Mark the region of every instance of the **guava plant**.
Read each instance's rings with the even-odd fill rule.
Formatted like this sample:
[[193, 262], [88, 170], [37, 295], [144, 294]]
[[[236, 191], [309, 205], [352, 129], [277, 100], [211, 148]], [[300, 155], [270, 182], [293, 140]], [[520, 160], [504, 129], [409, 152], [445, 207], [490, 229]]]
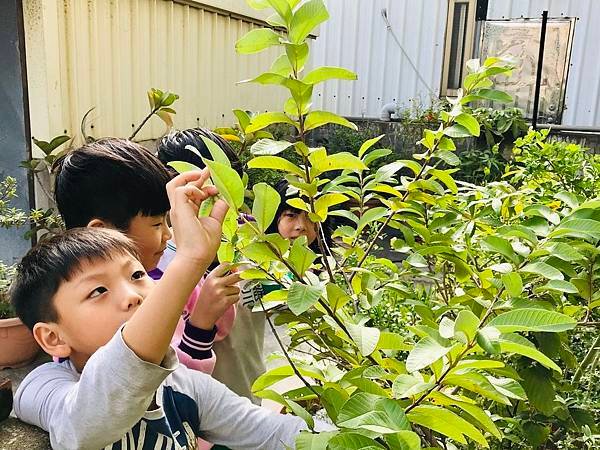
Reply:
[[[357, 155], [345, 152], [330, 154], [325, 147], [310, 148], [307, 137], [317, 127], [332, 124], [355, 128], [346, 118], [312, 108], [313, 87], [329, 79], [354, 80], [357, 75], [340, 67], [317, 67], [307, 72], [309, 34], [329, 17], [323, 0], [249, 0], [255, 8], [271, 8], [270, 28], [253, 29], [236, 43], [237, 52], [249, 55], [275, 46], [283, 51], [268, 71], [248, 81], [289, 91], [283, 110], [255, 115], [244, 127], [244, 133], [256, 133], [275, 123], [286, 123], [298, 130], [296, 142], [261, 139], [252, 145], [248, 168], [277, 169], [299, 195], [288, 204], [307, 213], [318, 228], [318, 253], [313, 252], [302, 237], [291, 242], [267, 231], [282, 200], [272, 186], [255, 184], [251, 220], [238, 227], [236, 213], [243, 203], [245, 185], [218, 147], [207, 141], [214, 160], [206, 160], [214, 183], [231, 208], [225, 226], [219, 259], [251, 265], [242, 275], [252, 282], [277, 284], [280, 288], [265, 295], [259, 309], [265, 309], [270, 324], [287, 324], [291, 345], [281, 347], [288, 363], [265, 373], [253, 383], [256, 395], [277, 401], [314, 428], [312, 414], [324, 415], [338, 430], [302, 433], [295, 444], [298, 449], [394, 449], [498, 447], [515, 430], [538, 445], [542, 435], [535, 421], [540, 416], [559, 415], [568, 422], [573, 406], [560, 401], [554, 386], [563, 381], [563, 367], [573, 366], [566, 335], [596, 305], [592, 290], [598, 273], [590, 258], [595, 258], [600, 237], [600, 202], [583, 202], [574, 195], [559, 195], [552, 207], [536, 202], [530, 192], [499, 182], [482, 187], [454, 181], [453, 174], [460, 162], [453, 139], [480, 135], [480, 127], [469, 105], [480, 100], [511, 101], [510, 96], [493, 88], [493, 76], [510, 74], [513, 66], [498, 58], [469, 62], [462, 88], [448, 110], [440, 112], [440, 128], [425, 131], [420, 143], [422, 152], [371, 171], [368, 167], [391, 151], [377, 146], [381, 136], [365, 141]], [[410, 311], [399, 333], [376, 327], [366, 312], [386, 295], [392, 295]], [[399, 263], [371, 255], [390, 229], [398, 231], [390, 243]], [[323, 235], [323, 223], [333, 216], [346, 220], [334, 233], [338, 244], [331, 249]], [[274, 391], [272, 385], [289, 377], [298, 377], [304, 386], [281, 394]], [[297, 165], [277, 155], [292, 148], [302, 161]], [[528, 412], [532, 426], [522, 424], [517, 417]], [[188, 165], [174, 163], [180, 171], [192, 168]]]

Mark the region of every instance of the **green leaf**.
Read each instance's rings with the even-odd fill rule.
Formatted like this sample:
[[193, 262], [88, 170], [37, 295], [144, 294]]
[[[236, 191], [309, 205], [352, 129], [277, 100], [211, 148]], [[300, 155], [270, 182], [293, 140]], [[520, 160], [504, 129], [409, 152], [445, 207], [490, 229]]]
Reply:
[[304, 67], [308, 58], [309, 54], [309, 49], [308, 44], [305, 42], [301, 44], [295, 44], [287, 43], [285, 44], [286, 50], [286, 54], [291, 65], [296, 68], [296, 72], [299, 73]]
[[241, 54], [251, 54], [260, 52], [272, 46], [280, 44], [280, 36], [270, 28], [261, 28], [259, 29], [254, 29], [249, 32], [239, 40], [235, 44], [236, 51]]
[[346, 326], [350, 335], [364, 357], [373, 353], [377, 347], [380, 336], [380, 330], [376, 328], [368, 327], [346, 323]]
[[288, 307], [295, 315], [299, 315], [303, 313], [313, 306], [318, 301], [322, 291], [322, 287], [307, 285], [297, 282], [293, 282], [289, 290], [288, 299]]
[[403, 337], [399, 334], [390, 332], [382, 331], [377, 345], [377, 349], [384, 350], [409, 350], [413, 347], [405, 342]]
[[275, 155], [280, 153], [294, 144], [286, 141], [276, 141], [269, 139], [261, 139], [254, 143], [251, 147], [251, 153], [258, 156], [263, 155]]
[[201, 135], [202, 140], [211, 154], [212, 160], [218, 163], [222, 164], [226, 166], [231, 167], [231, 162], [225, 153], [222, 148], [213, 141]]
[[508, 273], [504, 273], [501, 278], [505, 288], [511, 297], [519, 297], [523, 290], [523, 283], [521, 278], [519, 274], [515, 272], [510, 272]]
[[577, 322], [573, 318], [557, 312], [531, 308], [525, 308], [521, 309], [517, 309], [503, 313], [490, 320], [489, 325], [494, 327], [503, 333], [510, 333], [516, 331], [558, 332], [566, 331], [574, 328]]
[[323, 432], [316, 434], [311, 433], [303, 431], [296, 437], [295, 446], [295, 450], [327, 450], [329, 441], [339, 432]]
[[264, 232], [266, 231], [273, 221], [281, 201], [279, 193], [273, 188], [265, 183], [258, 183], [253, 186], [254, 197], [255, 196], [252, 208], [252, 214], [256, 221], [259, 229]]
[[476, 340], [478, 345], [489, 354], [500, 354], [500, 347], [499, 343], [500, 331], [493, 327], [487, 326], [477, 331]]
[[385, 135], [386, 134], [383, 134], [379, 136], [368, 140], [363, 143], [360, 148], [358, 154], [358, 155], [361, 159], [365, 153], [374, 145], [380, 141]]
[[510, 95], [505, 92], [493, 89], [480, 89], [476, 91], [476, 95], [485, 99], [505, 103], [509, 103], [513, 101], [513, 99]]
[[570, 262], [579, 261], [585, 258], [579, 253], [573, 246], [562, 242], [555, 242], [545, 246], [545, 247], [552, 256], [557, 257], [565, 261]]
[[406, 374], [401, 374], [393, 381], [392, 392], [394, 398], [408, 398], [422, 393], [432, 388], [436, 385], [431, 382], [424, 382], [422, 378], [418, 378], [414, 376]]
[[563, 274], [560, 271], [546, 263], [538, 261], [526, 265], [526, 266], [520, 269], [520, 272], [527, 273], [531, 273], [536, 274], [551, 280], [563, 280], [564, 278]]
[[329, 124], [335, 124], [343, 126], [351, 129], [356, 131], [358, 130], [357, 126], [346, 119], [333, 113], [328, 112], [324, 111], [313, 111], [307, 115], [304, 124], [304, 130], [307, 131]]
[[446, 395], [440, 392], [432, 392], [431, 399], [434, 400], [436, 404], [445, 405], [457, 406], [479, 422], [479, 424], [494, 436], [499, 439], [501, 439], [502, 435], [490, 417], [479, 406], [465, 401], [461, 401]]
[[232, 209], [237, 210], [240, 208], [244, 200], [244, 186], [240, 177], [234, 169], [218, 162], [202, 159], [206, 165], [210, 169], [211, 177], [220, 194]]
[[552, 232], [547, 236], [550, 238], [561, 236], [568, 236], [579, 237], [581, 234], [596, 239], [600, 238], [600, 222], [592, 219], [569, 219], [564, 221]]
[[519, 263], [519, 259], [508, 240], [495, 236], [488, 236], [481, 241], [482, 247], [487, 250], [492, 252], [499, 253], [515, 263]]
[[489, 447], [488, 443], [480, 431], [464, 419], [447, 409], [429, 405], [420, 405], [411, 410], [407, 415], [410, 422], [431, 429], [460, 443], [466, 444], [465, 435], [469, 437], [484, 447]]
[[461, 125], [457, 124], [454, 125], [444, 130], [444, 134], [452, 138], [460, 138], [471, 137], [472, 135], [468, 130], [468, 129]]
[[426, 336], [420, 340], [409, 354], [406, 361], [406, 370], [409, 372], [414, 372], [422, 369], [434, 363], [448, 353], [451, 349], [451, 347], [445, 347], [439, 344], [436, 340], [429, 336]]
[[191, 171], [199, 171], [203, 170], [201, 169], [195, 165], [194, 164], [183, 161], [171, 161], [166, 164], [176, 170], [179, 174], [184, 173]]
[[384, 434], [395, 433], [404, 430], [409, 430], [410, 426], [402, 408], [398, 402], [394, 400], [377, 396], [362, 392], [360, 392], [350, 397], [342, 407], [337, 418], [337, 426], [344, 428], [355, 429], [357, 428]]
[[532, 446], [532, 448], [538, 449], [543, 444], [547, 441], [550, 434], [550, 430], [549, 426], [545, 426], [531, 421], [525, 421], [521, 426], [523, 430], [523, 433], [527, 440]]
[[287, 0], [267, 0], [271, 6], [284, 21], [285, 24], [289, 24], [292, 18], [292, 10]]
[[560, 367], [544, 354], [536, 349], [533, 343], [531, 343], [528, 339], [516, 334], [504, 334], [499, 338], [501, 353], [515, 353], [536, 361], [545, 366], [562, 374]]
[[384, 217], [388, 214], [389, 210], [383, 207], [376, 207], [368, 210], [360, 217], [359, 222], [357, 226], [357, 232], [361, 231], [369, 224]]
[[538, 366], [527, 368], [518, 373], [524, 379], [521, 383], [527, 395], [528, 400], [530, 404], [543, 413], [548, 416], [552, 416], [555, 405], [555, 390], [552, 381], [552, 372]]
[[502, 404], [510, 405], [510, 401], [502, 394], [496, 390], [496, 389], [488, 379], [479, 373], [475, 372], [468, 372], [458, 375], [450, 375], [445, 378], [443, 382], [446, 385], [457, 386], [467, 390], [478, 394]]
[[444, 170], [435, 169], [431, 169], [427, 172], [432, 176], [437, 178], [446, 185], [446, 187], [454, 194], [458, 193], [458, 189], [456, 183], [449, 172], [450, 171]]
[[239, 126], [244, 133], [251, 120], [249, 115], [244, 111], [239, 109], [234, 109], [233, 112], [236, 117], [238, 120]]
[[384, 438], [390, 449], [399, 450], [421, 450], [421, 440], [419, 436], [415, 432], [409, 431], [401, 431], [397, 433], [385, 435]]
[[439, 150], [434, 153], [435, 158], [436, 156], [447, 164], [451, 166], [456, 166], [460, 165], [461, 162], [459, 157], [454, 153], [450, 151], [443, 150]]
[[388, 179], [398, 172], [400, 170], [404, 168], [409, 168], [415, 175], [421, 171], [421, 165], [417, 162], [413, 160], [399, 160], [385, 165], [381, 167], [377, 170], [375, 178], [379, 181], [383, 181]]
[[[466, 309], [459, 312], [455, 321], [454, 328], [455, 337], [462, 342], [465, 343], [471, 342], [475, 337], [478, 328], [480, 323], [479, 319], [474, 313]], [[458, 333], [462, 333], [466, 337], [466, 341], [461, 339]]]
[[[339, 193], [329, 193], [320, 196], [314, 203], [315, 210], [317, 214], [321, 215], [324, 220], [327, 216], [328, 209], [332, 206], [337, 205], [344, 202], [348, 200], [348, 197], [343, 194]], [[324, 216], [319, 212], [324, 211]]]
[[290, 399], [286, 399], [287, 404], [294, 414], [304, 420], [310, 429], [314, 429], [314, 420], [312, 416], [301, 406], [297, 403]]
[[322, 0], [309, 0], [303, 4], [294, 14], [289, 27], [289, 38], [292, 43], [297, 44], [302, 43], [315, 27], [329, 19], [329, 15], [325, 6]]
[[340, 433], [332, 438], [329, 442], [327, 450], [379, 450], [386, 448], [374, 440], [361, 434], [355, 433]]
[[383, 157], [390, 155], [393, 151], [390, 149], [376, 149], [363, 156], [363, 162], [368, 166], [374, 161]]
[[284, 113], [276, 112], [267, 112], [253, 117], [251, 122], [248, 126], [245, 131], [247, 133], [252, 133], [263, 129], [270, 125], [277, 123], [286, 123], [294, 126], [298, 125]]
[[306, 237], [302, 236], [294, 240], [289, 254], [288, 261], [301, 276], [309, 269], [316, 258], [316, 254], [307, 246]]
[[357, 157], [347, 152], [340, 152], [328, 156], [324, 158], [312, 157], [314, 158], [309, 158], [312, 162], [314, 171], [318, 174], [329, 171], [338, 170], [365, 170], [369, 168]]
[[546, 284], [537, 289], [551, 290], [566, 293], [570, 293], [575, 294], [579, 292], [576, 286], [570, 282], [561, 280], [551, 280]]
[[347, 69], [342, 68], [338, 67], [332, 67], [324, 66], [315, 69], [308, 73], [302, 80], [304, 83], [313, 85], [324, 81], [332, 79], [353, 80], [357, 80], [357, 75], [353, 72]]
[[[254, 382], [252, 386], [252, 392], [258, 392], [262, 391], [276, 383], [284, 379], [295, 376], [294, 368], [288, 365], [280, 366], [270, 370], [259, 376]], [[319, 380], [324, 381], [323, 373], [312, 367], [307, 367], [306, 365], [296, 364], [296, 368], [303, 376]]]
[[284, 171], [293, 174], [303, 177], [304, 173], [299, 167], [285, 159], [277, 156], [259, 156], [250, 160], [247, 165], [248, 168], [253, 168], [272, 169]]

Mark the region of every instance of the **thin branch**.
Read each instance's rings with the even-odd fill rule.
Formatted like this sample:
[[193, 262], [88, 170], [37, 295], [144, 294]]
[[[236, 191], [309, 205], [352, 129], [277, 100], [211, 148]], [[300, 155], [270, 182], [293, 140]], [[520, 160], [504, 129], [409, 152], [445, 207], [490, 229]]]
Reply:
[[291, 358], [287, 352], [285, 347], [281, 340], [275, 327], [265, 309], [262, 299], [259, 299], [262, 308], [268, 323], [273, 334], [277, 342], [288, 362], [292, 368], [296, 376], [302, 381], [304, 385], [316, 395], [319, 396], [319, 395], [313, 387], [302, 375], [299, 371]]
[[134, 130], [132, 134], [128, 139], [130, 141], [134, 139], [134, 138], [146, 123], [158, 110], [158, 108], [153, 108], [150, 113], [146, 116], [136, 129]]
[[39, 175], [39, 172], [34, 172], [34, 176], [38, 184], [42, 191], [45, 195], [50, 203], [50, 205], [54, 205], [55, 203], [53, 196], [49, 193]]

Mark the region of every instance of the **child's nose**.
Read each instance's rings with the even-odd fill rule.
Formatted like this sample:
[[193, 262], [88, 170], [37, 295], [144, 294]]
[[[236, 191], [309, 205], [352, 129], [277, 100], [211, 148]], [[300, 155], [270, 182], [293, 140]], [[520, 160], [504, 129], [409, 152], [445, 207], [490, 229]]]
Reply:
[[126, 311], [128, 311], [139, 306], [142, 302], [144, 297], [140, 294], [142, 293], [130, 288], [123, 294], [122, 304], [122, 308]]
[[162, 235], [163, 242], [165, 242], [171, 239], [172, 235], [172, 233], [170, 229], [166, 223], [164, 223], [163, 226], [163, 237]]

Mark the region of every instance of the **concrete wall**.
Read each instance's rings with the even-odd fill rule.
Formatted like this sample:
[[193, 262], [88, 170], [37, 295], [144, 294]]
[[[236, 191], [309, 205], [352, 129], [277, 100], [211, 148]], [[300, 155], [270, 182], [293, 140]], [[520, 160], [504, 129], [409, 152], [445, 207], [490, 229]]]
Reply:
[[[2, 5], [2, 13], [0, 17], [0, 52], [2, 64], [0, 64], [0, 180], [10, 175], [18, 180], [18, 197], [13, 205], [25, 210], [29, 210], [29, 185], [26, 171], [18, 166], [21, 161], [27, 159], [30, 152], [29, 124], [28, 113], [26, 107], [26, 93], [23, 88], [24, 64], [22, 26], [21, 0], [3, 0]], [[23, 239], [23, 234], [26, 230], [20, 229], [0, 230], [0, 259], [6, 263], [13, 263], [22, 256], [30, 246], [30, 242]]]

